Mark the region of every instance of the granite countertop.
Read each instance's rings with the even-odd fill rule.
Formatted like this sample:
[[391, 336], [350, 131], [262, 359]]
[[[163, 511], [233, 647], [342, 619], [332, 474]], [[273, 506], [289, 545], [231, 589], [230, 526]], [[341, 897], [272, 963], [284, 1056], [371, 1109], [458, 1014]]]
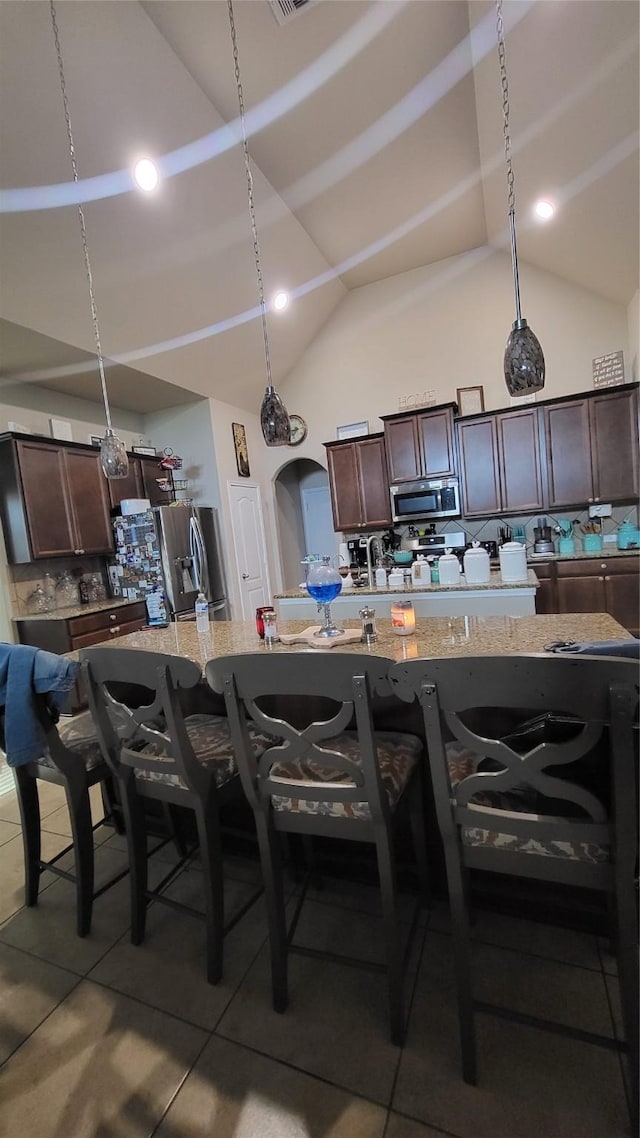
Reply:
[[38, 613], [14, 615], [12, 619], [17, 622], [23, 621], [46, 620], [65, 620], [111, 610], [127, 605], [136, 604], [141, 602], [120, 598], [113, 598], [100, 601], [89, 602]]
[[[546, 644], [557, 640], [594, 641], [613, 639], [632, 639], [631, 634], [607, 614], [578, 613], [515, 617], [497, 616], [487, 617], [417, 618], [416, 634], [401, 637], [391, 630], [390, 621], [384, 618], [377, 621], [378, 639], [371, 646], [350, 642], [323, 650], [336, 652], [341, 651], [385, 657], [395, 662], [408, 658], [427, 657], [524, 654], [543, 651]], [[175, 622], [166, 628], [146, 629], [101, 644], [100, 648], [135, 649], [184, 656], [203, 666], [208, 659], [228, 654], [322, 650], [299, 644], [288, 646], [279, 643], [269, 648], [259, 639], [253, 622], [210, 622], [210, 633], [198, 634], [193, 622]], [[281, 633], [296, 633], [310, 627], [310, 620], [282, 620], [277, 623]], [[362, 628], [359, 619], [348, 619], [340, 623], [346, 628]], [[69, 657], [77, 659], [78, 653], [68, 653]]]
[[532, 552], [527, 552], [527, 560], [534, 568], [536, 562], [553, 561], [571, 561], [589, 559], [609, 559], [617, 557], [632, 556], [640, 554], [640, 548], [637, 547], [621, 550], [614, 545], [604, 544], [601, 552], [585, 551], [577, 551], [573, 554], [544, 553], [536, 554]]
[[[343, 589], [339, 598], [389, 595], [426, 596], [439, 592], [455, 592], [518, 589], [529, 589], [539, 587], [539, 582], [533, 569], [529, 567], [526, 581], [514, 582], [504, 582], [499, 572], [492, 570], [488, 584], [467, 584], [463, 573], [456, 585], [444, 585], [439, 583], [425, 584], [417, 589], [410, 585], [395, 588], [383, 587], [355, 587]], [[304, 589], [299, 589], [274, 594], [274, 599], [306, 599], [314, 601]]]

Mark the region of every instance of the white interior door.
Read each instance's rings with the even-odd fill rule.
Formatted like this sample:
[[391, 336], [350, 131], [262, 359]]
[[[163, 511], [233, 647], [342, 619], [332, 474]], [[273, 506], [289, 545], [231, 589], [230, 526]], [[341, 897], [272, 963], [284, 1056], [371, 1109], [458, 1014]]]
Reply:
[[337, 536], [333, 529], [333, 525], [329, 486], [305, 487], [301, 492], [303, 526], [305, 537], [305, 553], [322, 555], [327, 554], [333, 558], [336, 565], [337, 550]]
[[227, 482], [232, 522], [232, 532], [243, 621], [253, 619], [256, 607], [271, 604], [271, 595], [263, 514], [259, 485], [242, 482]]

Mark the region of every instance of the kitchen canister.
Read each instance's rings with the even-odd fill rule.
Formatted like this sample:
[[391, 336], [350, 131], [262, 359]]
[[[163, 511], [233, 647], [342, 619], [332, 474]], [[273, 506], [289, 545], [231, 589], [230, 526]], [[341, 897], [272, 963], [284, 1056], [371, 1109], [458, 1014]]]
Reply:
[[490, 560], [488, 552], [481, 546], [479, 542], [473, 542], [472, 547], [465, 552], [463, 560], [464, 564], [464, 572], [467, 585], [481, 585], [490, 583]]
[[601, 553], [603, 546], [602, 537], [600, 534], [588, 533], [582, 537], [583, 552]]
[[620, 524], [617, 533], [617, 548], [620, 550], [636, 547], [639, 545], [640, 532], [630, 521], [626, 520]]
[[389, 573], [388, 582], [388, 587], [391, 589], [404, 589], [404, 574], [401, 568], [395, 568]]
[[457, 556], [447, 549], [444, 555], [440, 557], [438, 562], [440, 585], [456, 585], [460, 583], [460, 564]]
[[526, 581], [528, 577], [526, 550], [526, 546], [516, 542], [509, 542], [500, 547], [499, 552], [501, 580], [506, 583], [512, 583]]
[[559, 554], [563, 556], [572, 555], [575, 553], [575, 541], [573, 537], [567, 536], [562, 536], [559, 538], [558, 549]]
[[423, 588], [430, 584], [430, 568], [428, 562], [423, 555], [419, 555], [412, 565], [411, 574], [411, 584], [413, 588]]

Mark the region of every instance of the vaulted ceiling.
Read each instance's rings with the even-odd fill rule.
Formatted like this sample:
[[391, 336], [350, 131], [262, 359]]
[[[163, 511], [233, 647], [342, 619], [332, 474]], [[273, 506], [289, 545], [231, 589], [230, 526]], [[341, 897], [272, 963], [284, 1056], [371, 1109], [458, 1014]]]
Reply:
[[[268, 317], [275, 382], [286, 376], [349, 289], [487, 244], [506, 248], [506, 195], [494, 4], [483, 0], [315, 0], [280, 26], [267, 0], [235, 0], [235, 14], [266, 289], [289, 288], [295, 300], [285, 313]], [[138, 410], [177, 402], [176, 388], [255, 408], [263, 384], [264, 370], [243, 162], [236, 121], [238, 106], [225, 0], [163, 0], [75, 3], [59, 0], [57, 11], [104, 350], [121, 365], [117, 404]], [[520, 257], [617, 303], [628, 304], [638, 286], [638, 4], [624, 0], [504, 0]], [[24, 379], [91, 398], [98, 397], [96, 374], [77, 370], [94, 349], [48, 3], [5, 0], [0, 6], [0, 142], [2, 199], [0, 308], [4, 383]], [[133, 188], [128, 170], [142, 153], [157, 159], [164, 177], [152, 197]], [[531, 207], [539, 195], [554, 198], [559, 212], [544, 228], [532, 220]], [[63, 375], [65, 352], [53, 351], [49, 375], [44, 336], [69, 346], [70, 375]]]

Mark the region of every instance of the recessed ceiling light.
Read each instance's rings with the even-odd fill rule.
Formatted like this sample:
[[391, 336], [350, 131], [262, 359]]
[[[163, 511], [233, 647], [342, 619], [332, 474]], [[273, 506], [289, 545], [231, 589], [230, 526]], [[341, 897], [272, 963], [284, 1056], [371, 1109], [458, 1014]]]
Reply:
[[273, 306], [276, 311], [282, 311], [289, 305], [289, 296], [287, 292], [283, 291], [280, 291], [274, 295]]
[[134, 168], [134, 178], [138, 186], [143, 190], [149, 192], [153, 191], [157, 187], [159, 180], [159, 173], [157, 168], [153, 161], [147, 158], [138, 161]]
[[552, 218], [555, 213], [555, 206], [549, 200], [541, 199], [535, 203], [534, 211], [536, 216], [539, 220], [547, 221]]

